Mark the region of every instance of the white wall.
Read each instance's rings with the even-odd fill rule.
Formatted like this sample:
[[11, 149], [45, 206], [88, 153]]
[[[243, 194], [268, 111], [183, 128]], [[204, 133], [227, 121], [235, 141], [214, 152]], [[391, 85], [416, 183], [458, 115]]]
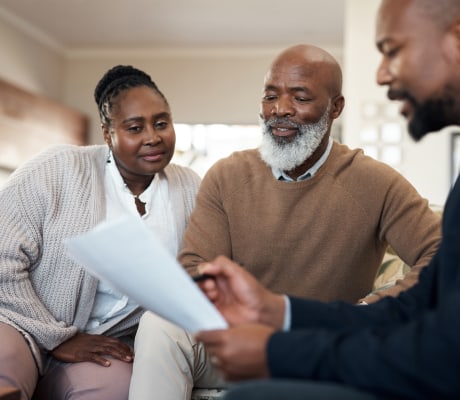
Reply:
[[[345, 142], [354, 147], [361, 147], [360, 130], [369, 123], [363, 116], [363, 105], [367, 103], [376, 104], [384, 110], [389, 104], [394, 105], [386, 97], [386, 89], [377, 86], [375, 79], [377, 67], [381, 59], [374, 43], [376, 14], [380, 0], [346, 0], [344, 60], [344, 89], [346, 100], [346, 111], [343, 118], [343, 137]], [[435, 204], [443, 205], [450, 188], [450, 134], [443, 132], [429, 135], [420, 142], [415, 144], [406, 133], [406, 121], [399, 115], [391, 119], [400, 123], [404, 130], [404, 138], [402, 143], [403, 153], [402, 163], [399, 170], [417, 189], [421, 194]]]
[[[160, 49], [130, 49], [66, 52], [50, 39], [15, 20], [0, 9], [0, 77], [17, 84], [22, 87], [60, 101], [89, 115], [91, 119], [91, 142], [102, 143], [93, 91], [96, 82], [107, 69], [116, 64], [132, 64], [150, 73], [170, 101], [175, 122], [190, 123], [230, 123], [244, 124], [257, 123], [257, 118], [263, 79], [269, 64], [280, 48], [239, 50], [223, 52], [217, 49], [203, 51], [189, 49], [179, 53], [173, 53]], [[385, 89], [377, 87], [374, 76], [380, 58], [374, 46], [374, 34], [375, 16], [379, 0], [346, 0], [345, 45], [343, 50], [327, 48], [344, 66], [344, 91], [346, 98], [346, 106], [342, 119], [344, 142], [353, 147], [361, 146], [359, 132], [366, 122], [362, 117], [362, 107], [365, 102], [375, 102], [383, 107], [390, 102], [385, 97]], [[412, 182], [422, 195], [428, 198], [432, 203], [443, 204], [450, 187], [450, 171], [449, 134], [430, 135], [420, 143], [414, 145], [405, 133], [403, 143], [403, 162], [399, 169]], [[405, 127], [405, 121], [398, 117], [401, 124]]]
[[56, 100], [62, 100], [63, 82], [66, 64], [66, 59], [62, 51], [56, 43], [30, 28], [0, 8], [0, 78], [15, 84], [20, 87]]

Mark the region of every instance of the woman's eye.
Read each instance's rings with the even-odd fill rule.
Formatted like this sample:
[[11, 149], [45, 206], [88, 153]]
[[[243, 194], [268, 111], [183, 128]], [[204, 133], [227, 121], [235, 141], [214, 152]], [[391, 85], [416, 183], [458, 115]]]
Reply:
[[169, 122], [164, 121], [160, 121], [155, 123], [155, 128], [158, 129], [163, 129], [167, 128], [169, 124], [167, 123]]
[[137, 133], [141, 131], [142, 131], [142, 127], [140, 126], [130, 126], [129, 128], [128, 126], [128, 131], [133, 133]]

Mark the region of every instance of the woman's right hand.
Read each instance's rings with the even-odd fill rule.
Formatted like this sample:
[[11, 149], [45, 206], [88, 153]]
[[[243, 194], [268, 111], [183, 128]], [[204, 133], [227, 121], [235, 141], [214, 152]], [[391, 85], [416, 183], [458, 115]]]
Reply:
[[118, 339], [101, 335], [93, 335], [79, 332], [70, 339], [62, 343], [49, 353], [58, 360], [65, 362], [72, 363], [88, 361], [107, 367], [111, 365], [111, 361], [106, 356], [126, 362], [132, 362], [134, 357], [134, 351], [125, 343]]

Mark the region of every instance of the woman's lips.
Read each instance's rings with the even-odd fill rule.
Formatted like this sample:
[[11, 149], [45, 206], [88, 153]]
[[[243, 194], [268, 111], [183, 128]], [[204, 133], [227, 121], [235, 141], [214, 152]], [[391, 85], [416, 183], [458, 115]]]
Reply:
[[141, 158], [145, 161], [152, 162], [159, 161], [163, 158], [164, 154], [163, 152], [159, 153], [154, 153], [142, 155]]

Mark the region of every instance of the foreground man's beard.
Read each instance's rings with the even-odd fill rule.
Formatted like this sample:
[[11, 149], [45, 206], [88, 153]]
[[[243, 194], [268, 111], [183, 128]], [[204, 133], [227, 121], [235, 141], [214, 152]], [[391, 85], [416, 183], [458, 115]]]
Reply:
[[[329, 128], [328, 122], [330, 107], [330, 103], [327, 108], [319, 120], [315, 123], [301, 125], [291, 122], [289, 118], [276, 118], [265, 121], [260, 117], [260, 123], [263, 135], [261, 145], [259, 151], [262, 159], [270, 166], [287, 172], [292, 170], [302, 164], [313, 154], [320, 144]], [[284, 126], [296, 127], [298, 131], [294, 138], [290, 137], [279, 137], [272, 134], [271, 126], [281, 124]]]
[[446, 98], [431, 100], [419, 105], [415, 105], [415, 110], [413, 118], [409, 121], [408, 128], [410, 136], [416, 141], [421, 140], [427, 133], [438, 131], [451, 124], [455, 124], [455, 118], [450, 122], [450, 116], [457, 113], [454, 112], [455, 106], [455, 101], [451, 98]]
[[418, 102], [409, 91], [401, 89], [389, 89], [387, 97], [391, 100], [404, 100], [409, 101], [414, 110], [412, 118], [408, 119], [408, 130], [411, 137], [416, 141], [420, 140], [429, 133], [438, 131], [449, 125], [456, 125], [459, 113], [459, 105], [455, 103], [455, 98], [447, 93], [442, 97], [427, 100], [423, 103]]

